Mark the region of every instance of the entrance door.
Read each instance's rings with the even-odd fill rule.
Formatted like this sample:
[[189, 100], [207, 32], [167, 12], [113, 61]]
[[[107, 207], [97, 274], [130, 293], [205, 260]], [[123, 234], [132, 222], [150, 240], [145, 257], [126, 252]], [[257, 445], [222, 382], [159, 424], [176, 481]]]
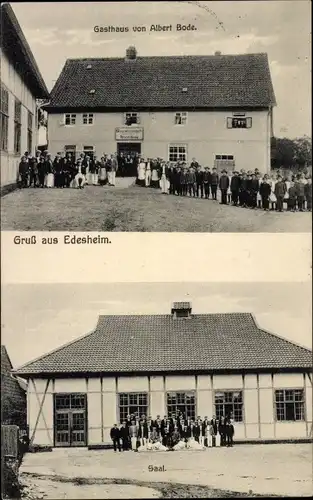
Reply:
[[81, 446], [87, 446], [87, 402], [85, 394], [56, 394], [55, 399], [54, 437], [55, 445], [56, 447]]
[[134, 160], [135, 156], [140, 157], [141, 153], [141, 143], [122, 143], [118, 142], [117, 145], [117, 153], [118, 157], [122, 154], [126, 160], [126, 162], [117, 174], [120, 176], [130, 177], [137, 176], [137, 164]]

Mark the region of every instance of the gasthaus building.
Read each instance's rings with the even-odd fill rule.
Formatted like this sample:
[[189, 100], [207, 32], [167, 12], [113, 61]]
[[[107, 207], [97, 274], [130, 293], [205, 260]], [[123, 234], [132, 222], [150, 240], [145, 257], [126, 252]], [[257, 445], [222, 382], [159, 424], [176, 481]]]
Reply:
[[0, 114], [1, 124], [0, 129], [1, 183], [1, 191], [4, 192], [17, 184], [18, 168], [21, 156], [26, 151], [34, 155], [37, 142], [37, 110], [36, 99], [48, 99], [49, 95], [48, 91], [30, 48], [23, 33], [12, 8], [7, 2], [0, 6], [0, 17], [1, 35], [0, 39], [1, 47], [0, 57], [1, 63], [1, 103]]
[[30, 437], [35, 444], [57, 447], [102, 445], [110, 442], [109, 433], [112, 424], [122, 422], [127, 414], [136, 412], [155, 418], [181, 410], [190, 417], [233, 414], [237, 440], [272, 440], [306, 438], [312, 436], [312, 352], [306, 349], [261, 329], [251, 314], [193, 314], [190, 303], [173, 303], [170, 315], [126, 315], [100, 316], [94, 331], [19, 368], [15, 373], [28, 380], [27, 402]]
[[273, 108], [275, 101], [267, 54], [222, 55], [219, 51], [215, 55], [192, 56], [138, 57], [135, 47], [129, 47], [124, 58], [68, 59], [52, 91], [50, 104], [45, 108], [48, 112], [48, 139], [49, 149], [53, 155], [62, 151], [94, 153], [99, 157], [104, 153], [137, 153], [145, 158], [161, 158], [171, 161], [183, 160], [189, 162], [195, 157], [201, 165], [222, 168], [251, 169], [252, 164], [264, 173], [270, 170], [270, 142], [273, 126]]

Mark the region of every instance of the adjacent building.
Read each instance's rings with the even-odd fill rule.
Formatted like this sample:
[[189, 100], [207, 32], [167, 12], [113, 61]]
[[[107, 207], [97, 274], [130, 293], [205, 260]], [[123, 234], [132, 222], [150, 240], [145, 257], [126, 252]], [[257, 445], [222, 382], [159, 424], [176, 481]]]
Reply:
[[139, 154], [146, 158], [160, 158], [175, 162], [179, 160], [190, 162], [194, 156], [204, 166], [216, 166], [219, 170], [223, 168], [249, 169], [258, 167], [261, 172], [270, 171], [270, 142], [273, 126], [273, 109], [275, 101], [267, 54], [223, 55], [219, 52], [214, 55], [198, 56], [138, 57], [134, 47], [130, 47], [123, 58], [68, 59], [52, 91], [50, 104], [45, 108], [48, 112], [48, 146], [53, 155], [64, 150], [77, 154], [82, 151], [91, 154], [96, 153], [98, 157], [105, 153]]
[[1, 51], [0, 56], [1, 74], [0, 143], [1, 177], [1, 190], [5, 191], [16, 184], [20, 159], [26, 150], [31, 154], [35, 153], [37, 138], [37, 112], [36, 99], [48, 99], [49, 95], [48, 91], [30, 48], [27, 42], [11, 6], [5, 2], [1, 7]]
[[174, 303], [169, 315], [114, 315], [100, 316], [95, 331], [19, 368], [15, 373], [28, 380], [27, 406], [30, 435], [34, 443], [56, 447], [93, 445], [110, 442], [109, 432], [112, 425], [123, 421], [127, 414], [136, 412], [155, 418], [181, 410], [190, 417], [233, 414], [237, 440], [271, 440], [305, 438], [312, 436], [312, 352], [260, 328], [251, 314], [193, 314], [190, 303]]
[[1, 345], [1, 424], [12, 425], [17, 425], [22, 429], [26, 429], [27, 420], [26, 401], [27, 386], [26, 381], [12, 374], [13, 367], [5, 345]]

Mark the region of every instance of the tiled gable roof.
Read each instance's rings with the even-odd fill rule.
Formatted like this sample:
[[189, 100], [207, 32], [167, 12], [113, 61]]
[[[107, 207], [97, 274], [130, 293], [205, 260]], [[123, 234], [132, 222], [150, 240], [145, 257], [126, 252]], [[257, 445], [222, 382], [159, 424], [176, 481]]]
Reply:
[[186, 371], [201, 371], [295, 369], [309, 369], [312, 365], [312, 352], [258, 328], [251, 314], [234, 313], [236, 314], [194, 314], [185, 319], [174, 319], [172, 315], [136, 315], [100, 316], [96, 329], [91, 333], [19, 368], [16, 373], [21, 376], [28, 376], [37, 374], [100, 373], [148, 373]]
[[[268, 107], [276, 104], [271, 78], [267, 54], [191, 56], [137, 57], [134, 61], [122, 58], [84, 59], [68, 59], [52, 91], [50, 105], [45, 108], [50, 112], [59, 108], [147, 108], [154, 109], [171, 108], [175, 109], [188, 108], [219, 108]], [[96, 91], [90, 94], [91, 89]]]

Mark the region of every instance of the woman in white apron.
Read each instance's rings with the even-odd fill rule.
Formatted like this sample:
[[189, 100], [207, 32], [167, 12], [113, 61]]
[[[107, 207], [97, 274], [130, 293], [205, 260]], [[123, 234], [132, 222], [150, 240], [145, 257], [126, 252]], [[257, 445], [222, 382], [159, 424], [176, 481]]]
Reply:
[[213, 445], [213, 440], [214, 430], [212, 425], [210, 424], [208, 424], [206, 428], [206, 435], [207, 443], [207, 447], [212, 447]]
[[106, 162], [105, 157], [103, 156], [100, 161], [99, 172], [98, 177], [99, 183], [101, 186], [105, 185], [107, 181]]
[[155, 188], [159, 188], [159, 176], [158, 169], [156, 168], [152, 168], [151, 175], [151, 187]]
[[262, 208], [262, 198], [260, 192], [260, 188], [262, 181], [260, 174], [256, 174], [256, 179], [258, 180], [258, 184], [257, 201], [257, 206], [258, 208]]
[[148, 160], [147, 162], [145, 174], [145, 185], [146, 187], [150, 187], [151, 177], [151, 172], [150, 161]]
[[228, 176], [229, 180], [229, 186], [227, 190], [227, 203], [230, 204], [231, 204], [231, 183], [233, 174], [232, 173]]
[[92, 185], [93, 183], [93, 174], [91, 171], [91, 161], [89, 156], [86, 156], [86, 161], [85, 159], [86, 167], [86, 184], [88, 185]]
[[166, 164], [164, 163], [163, 162], [161, 166], [162, 168], [162, 172], [160, 181], [160, 185], [162, 194], [168, 194], [169, 186], [169, 184], [168, 180], [166, 176]]
[[51, 159], [51, 155], [48, 155], [46, 161], [46, 167], [45, 184], [47, 188], [53, 188], [54, 186], [54, 176], [53, 163]]
[[146, 166], [145, 162], [143, 158], [141, 158], [137, 169], [137, 184], [140, 186], [145, 186], [145, 178]]

